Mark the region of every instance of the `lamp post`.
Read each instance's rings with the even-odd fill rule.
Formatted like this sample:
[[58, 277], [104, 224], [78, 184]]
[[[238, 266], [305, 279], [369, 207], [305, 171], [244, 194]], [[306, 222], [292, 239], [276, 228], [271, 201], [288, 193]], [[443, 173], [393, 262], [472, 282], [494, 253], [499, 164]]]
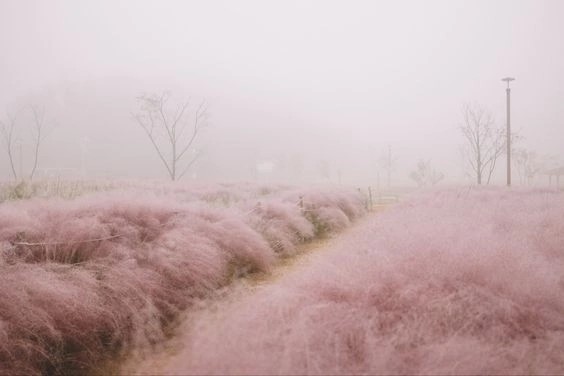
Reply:
[[506, 95], [506, 105], [507, 133], [506, 137], [507, 137], [506, 141], [507, 145], [507, 186], [511, 186], [511, 139], [510, 116], [510, 90], [509, 83], [516, 79], [511, 77], [506, 77], [501, 80], [507, 82]]

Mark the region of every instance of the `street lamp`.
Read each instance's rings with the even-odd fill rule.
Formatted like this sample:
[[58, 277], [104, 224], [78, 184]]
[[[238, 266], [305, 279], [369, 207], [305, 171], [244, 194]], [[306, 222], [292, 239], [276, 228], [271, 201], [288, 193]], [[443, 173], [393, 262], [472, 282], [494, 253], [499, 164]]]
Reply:
[[511, 186], [511, 141], [510, 118], [510, 90], [509, 83], [516, 79], [511, 77], [506, 77], [501, 80], [507, 82], [506, 95], [506, 111], [507, 111], [506, 115], [507, 121], [507, 142], [506, 140], [507, 146], [507, 186]]

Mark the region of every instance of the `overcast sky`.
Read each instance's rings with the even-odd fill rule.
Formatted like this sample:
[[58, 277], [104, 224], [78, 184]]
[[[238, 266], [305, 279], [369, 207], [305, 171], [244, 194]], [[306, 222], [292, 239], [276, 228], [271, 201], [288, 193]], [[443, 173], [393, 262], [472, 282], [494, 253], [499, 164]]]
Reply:
[[[119, 160], [106, 169], [128, 176], [150, 172], [149, 176], [164, 176], [158, 161], [141, 131], [130, 121], [136, 93], [171, 90], [174, 98], [207, 98], [210, 105], [210, 127], [198, 146], [206, 151], [198, 174], [221, 179], [247, 179], [254, 162], [300, 159], [312, 171], [324, 161], [330, 166], [335, 180], [338, 169], [346, 181], [374, 180], [379, 158], [390, 144], [397, 159], [397, 184], [410, 182], [407, 175], [420, 158], [429, 159], [448, 176], [444, 181], [457, 181], [465, 176], [459, 150], [463, 140], [457, 127], [462, 124], [461, 107], [466, 102], [477, 102], [492, 111], [499, 125], [505, 122], [505, 86], [499, 79], [509, 75], [517, 78], [512, 84], [512, 125], [522, 136], [521, 145], [542, 153], [564, 156], [564, 1], [196, 1], [48, 1], [0, 0], [0, 117], [28, 95], [59, 96], [57, 109], [45, 108], [57, 127], [44, 144], [43, 167], [77, 167], [69, 159], [77, 159], [72, 146], [82, 139], [90, 143], [85, 155], [90, 170], [104, 170], [110, 157]], [[9, 169], [4, 162], [0, 175], [9, 178]]]

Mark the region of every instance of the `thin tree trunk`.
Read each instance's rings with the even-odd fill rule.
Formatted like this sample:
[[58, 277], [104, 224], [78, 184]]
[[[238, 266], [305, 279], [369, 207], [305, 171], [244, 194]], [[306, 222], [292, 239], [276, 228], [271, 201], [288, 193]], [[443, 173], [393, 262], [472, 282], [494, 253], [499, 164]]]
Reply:
[[13, 141], [13, 131], [15, 124], [15, 118], [9, 117], [10, 122], [9, 126], [2, 124], [1, 132], [5, 142], [9, 161], [12, 174], [16, 182], [18, 178], [14, 162], [12, 149]]

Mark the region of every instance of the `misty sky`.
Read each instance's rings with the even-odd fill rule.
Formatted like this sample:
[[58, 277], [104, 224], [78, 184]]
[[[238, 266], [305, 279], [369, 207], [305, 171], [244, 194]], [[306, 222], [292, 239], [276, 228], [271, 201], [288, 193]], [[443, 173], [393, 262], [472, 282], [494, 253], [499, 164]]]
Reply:
[[[564, 157], [564, 1], [141, 1], [46, 1], [0, 0], [0, 118], [30, 98], [44, 102], [49, 119], [56, 125], [44, 143], [41, 168], [77, 167], [78, 160], [92, 173], [108, 171], [113, 175], [166, 177], [144, 134], [131, 119], [136, 94], [171, 90], [173, 98], [208, 99], [211, 124], [197, 146], [205, 151], [194, 176], [231, 179], [250, 178], [255, 162], [273, 160], [278, 165], [303, 164], [304, 175], [313, 175], [323, 162], [330, 167], [333, 182], [338, 172], [349, 183], [374, 182], [379, 159], [389, 144], [397, 158], [396, 183], [409, 184], [408, 174], [420, 158], [428, 159], [453, 182], [465, 178], [460, 148], [463, 142], [458, 126], [462, 124], [461, 107], [466, 102], [477, 102], [492, 111], [499, 125], [505, 122], [505, 87], [500, 78], [510, 75], [517, 79], [512, 85], [512, 126], [523, 136], [520, 145], [542, 153]], [[2, 161], [0, 176], [9, 178], [8, 165]]]

